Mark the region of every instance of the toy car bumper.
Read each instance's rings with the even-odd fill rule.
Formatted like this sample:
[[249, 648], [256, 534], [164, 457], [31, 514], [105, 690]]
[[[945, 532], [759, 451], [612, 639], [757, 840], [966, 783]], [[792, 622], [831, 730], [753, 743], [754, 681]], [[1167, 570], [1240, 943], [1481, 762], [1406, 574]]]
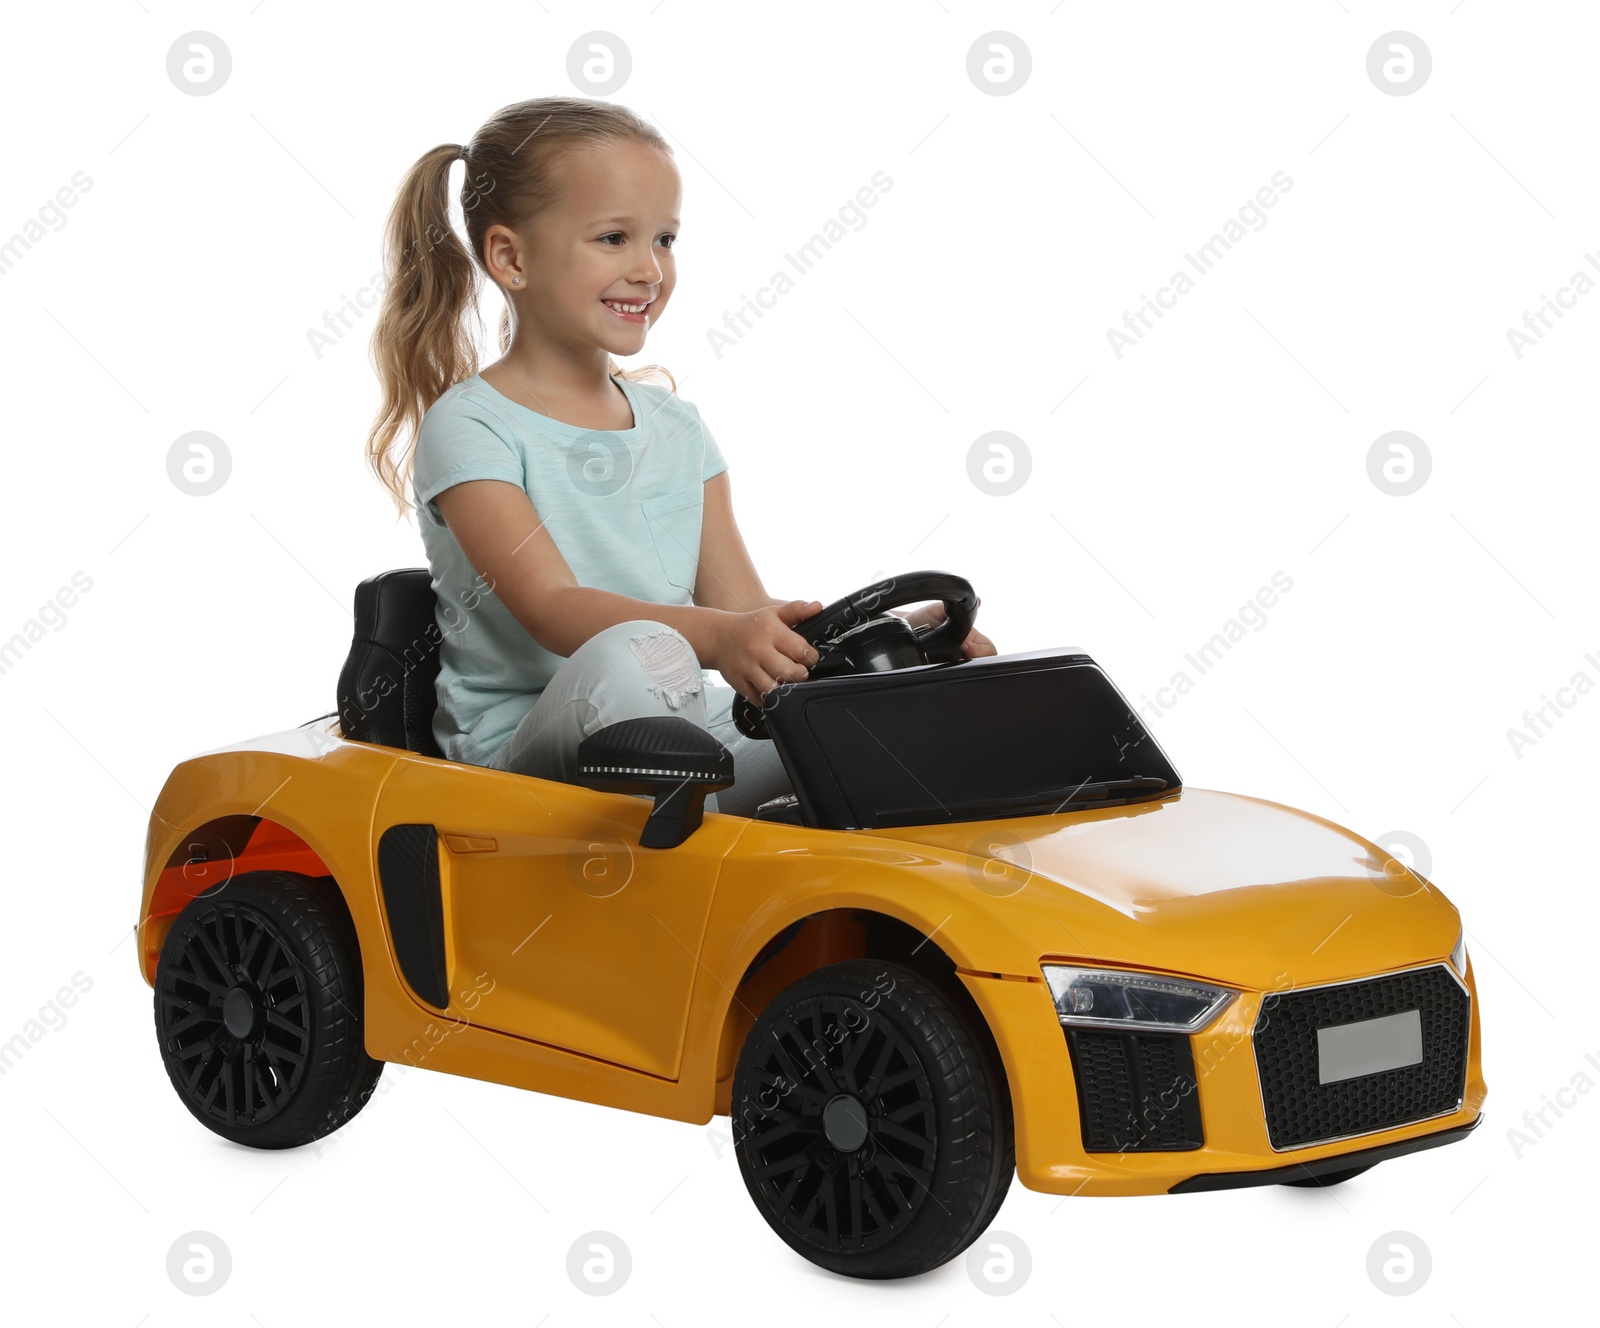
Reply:
[[[1244, 991], [1211, 1026], [1191, 1036], [1102, 1033], [1090, 1038], [1062, 1026], [1043, 981], [960, 971], [960, 976], [989, 1023], [1005, 1064], [1015, 1117], [1017, 1176], [1030, 1190], [1086, 1196], [1179, 1193], [1299, 1180], [1358, 1167], [1462, 1139], [1477, 1125], [1485, 1097], [1475, 990], [1441, 963], [1285, 993]], [[1416, 1004], [1422, 1011], [1424, 1058], [1418, 1066], [1327, 1085], [1319, 1083], [1316, 1027], [1367, 1017], [1386, 1008], [1382, 1002]]]
[[1480, 1112], [1469, 1123], [1417, 1137], [1306, 1162], [1246, 1171], [1200, 1173], [1169, 1187], [1168, 1193], [1188, 1193], [1266, 1184], [1277, 1184], [1316, 1179], [1357, 1167], [1363, 1167], [1411, 1153], [1461, 1140], [1478, 1127], [1483, 1118]]

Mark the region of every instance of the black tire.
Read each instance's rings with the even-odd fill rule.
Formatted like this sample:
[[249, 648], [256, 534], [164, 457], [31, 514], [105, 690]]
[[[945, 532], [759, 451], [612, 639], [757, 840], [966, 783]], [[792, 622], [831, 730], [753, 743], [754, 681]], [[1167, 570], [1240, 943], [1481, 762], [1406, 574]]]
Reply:
[[888, 960], [852, 959], [821, 968], [781, 991], [757, 1017], [741, 1050], [731, 1089], [735, 1153], [748, 1191], [765, 1220], [792, 1249], [820, 1267], [858, 1278], [881, 1279], [919, 1275], [952, 1259], [982, 1234], [1006, 1196], [1015, 1168], [1013, 1114], [997, 1055], [984, 1046], [950, 999], [913, 970]]
[[1321, 1175], [1281, 1181], [1282, 1185], [1307, 1188], [1322, 1188], [1343, 1183], [1368, 1171], [1376, 1163], [1370, 1163], [1341, 1170], [1325, 1173]]
[[959, 1008], [971, 1012], [967, 1022], [969, 1036], [985, 1053], [990, 1075], [1002, 1104], [996, 1115], [1003, 1122], [1002, 1155], [1004, 1163], [996, 1169], [994, 1192], [976, 1224], [974, 1239], [989, 1227], [1008, 1196], [1015, 1173], [1014, 1115], [1011, 1104], [1008, 1081], [1001, 1056], [975, 1003], [968, 995]]
[[264, 1149], [284, 1149], [309, 1143], [344, 1124], [367, 1103], [384, 1065], [366, 1054], [362, 1031], [363, 988], [358, 949], [351, 925], [323, 892], [331, 886], [279, 871], [242, 874], [192, 899], [175, 920], [162, 948], [155, 979], [154, 1008], [159, 1049], [171, 1082], [186, 1107], [205, 1127], [234, 1142]]

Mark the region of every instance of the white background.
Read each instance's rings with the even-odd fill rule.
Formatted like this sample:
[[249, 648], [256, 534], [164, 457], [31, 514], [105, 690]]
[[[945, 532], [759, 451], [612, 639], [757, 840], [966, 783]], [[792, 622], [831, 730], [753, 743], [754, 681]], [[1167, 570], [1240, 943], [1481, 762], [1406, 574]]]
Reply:
[[[93, 184], [0, 279], [9, 495], [0, 638], [21, 630], [77, 571], [93, 585], [0, 679], [10, 753], [8, 881], [0, 1040], [25, 1030], [76, 972], [93, 985], [0, 1079], [8, 1213], [7, 1312], [35, 1322], [292, 1325], [356, 1314], [394, 1322], [795, 1323], [846, 1314], [894, 1324], [1132, 1322], [1491, 1325], [1538, 1303], [1559, 1317], [1593, 1314], [1588, 1196], [1600, 1102], [1593, 995], [1595, 690], [1518, 755], [1507, 733], [1579, 671], [1600, 681], [1590, 548], [1596, 472], [1592, 402], [1600, 295], [1589, 294], [1519, 359], [1506, 334], [1600, 250], [1592, 136], [1600, 29], [1589, 6], [1335, 1], [1221, 6], [927, 3], [764, 7], [728, 4], [128, 3], [7, 6], [0, 56], [7, 125], [0, 237], [21, 231], [80, 170]], [[280, 1155], [227, 1146], [187, 1115], [166, 1083], [131, 943], [147, 810], [179, 759], [330, 711], [358, 579], [424, 558], [361, 457], [377, 394], [362, 322], [318, 357], [307, 334], [379, 269], [381, 224], [403, 172], [429, 147], [464, 141], [501, 104], [575, 88], [566, 52], [594, 29], [625, 42], [634, 70], [615, 95], [669, 135], [685, 185], [677, 294], [637, 363], [666, 363], [721, 442], [746, 540], [772, 594], [828, 601], [881, 575], [934, 566], [966, 575], [983, 596], [979, 624], [1004, 652], [1081, 645], [1141, 704], [1279, 570], [1294, 586], [1212, 671], [1150, 723], [1188, 783], [1290, 802], [1376, 839], [1405, 830], [1428, 845], [1432, 878], [1463, 911], [1481, 997], [1489, 1115], [1466, 1143], [1393, 1162], [1340, 1189], [1066, 1201], [1015, 1186], [994, 1224], [1030, 1249], [1032, 1274], [1007, 1297], [983, 1295], [960, 1258], [910, 1283], [858, 1284], [803, 1263], [757, 1218], [719, 1118], [704, 1128], [393, 1066], [369, 1109], [322, 1145]], [[1280, 170], [1294, 187], [1133, 349], [1114, 355], [1106, 334]], [[880, 170], [894, 182], [877, 206], [733, 348], [715, 354], [707, 334]], [[226, 1242], [234, 1270], [213, 1297], [184, 1297], [166, 1276], [168, 1246], [193, 1229]], [[195, 499], [167, 479], [167, 449], [192, 429], [224, 438], [234, 471], [220, 492]], [[593, 1229], [625, 1241], [633, 1273], [613, 1296], [583, 1296], [565, 1273], [568, 1246]], [[1433, 1273], [1413, 1296], [1381, 1295], [1365, 1272], [1368, 1247], [1392, 1230], [1426, 1242]], [[185, 96], [166, 75], [168, 48], [195, 29], [227, 44], [233, 73], [213, 96]], [[1393, 29], [1420, 36], [1434, 63], [1420, 91], [1387, 96], [1367, 77], [1367, 49]], [[1368, 449], [1392, 429], [1422, 437], [1433, 467], [1420, 491], [1395, 498], [1368, 478]], [[1022, 438], [1032, 473], [1018, 493], [994, 498], [968, 479], [968, 449], [993, 429]], [[1030, 51], [1031, 76], [1011, 95], [986, 95], [967, 75], [968, 48], [996, 28]]]

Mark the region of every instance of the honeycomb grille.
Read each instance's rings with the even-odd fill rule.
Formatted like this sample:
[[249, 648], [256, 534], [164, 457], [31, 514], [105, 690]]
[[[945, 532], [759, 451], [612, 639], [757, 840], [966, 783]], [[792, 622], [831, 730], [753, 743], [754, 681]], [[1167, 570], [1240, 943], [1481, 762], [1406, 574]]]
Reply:
[[[1271, 1147], [1279, 1150], [1381, 1130], [1447, 1112], [1458, 1106], [1465, 1089], [1471, 1000], [1460, 984], [1442, 964], [1349, 983], [1265, 995], [1252, 1035]], [[1409, 1011], [1419, 1011], [1423, 1057], [1419, 1064], [1319, 1084], [1317, 1030]]]
[[1066, 1035], [1075, 1072], [1084, 1149], [1093, 1152], [1164, 1151], [1194, 1149], [1204, 1144], [1193, 1061], [1188, 1036], [1171, 1034], [1139, 1034], [1068, 1028]]

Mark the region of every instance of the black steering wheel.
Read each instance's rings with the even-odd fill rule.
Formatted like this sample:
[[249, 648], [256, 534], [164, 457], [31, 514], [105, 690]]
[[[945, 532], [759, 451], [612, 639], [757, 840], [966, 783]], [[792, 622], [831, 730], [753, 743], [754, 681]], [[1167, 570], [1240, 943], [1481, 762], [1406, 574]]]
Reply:
[[[980, 601], [969, 582], [958, 575], [926, 569], [885, 579], [860, 589], [836, 601], [792, 628], [820, 653], [818, 662], [808, 671], [808, 678], [887, 670], [964, 659], [963, 645], [972, 628]], [[729, 711], [739, 731], [749, 738], [771, 738], [764, 721], [765, 712], [773, 708], [791, 683], [780, 683], [765, 694], [760, 709], [737, 693]], [[915, 628], [888, 609], [931, 600], [942, 600], [947, 617], [940, 624]]]

